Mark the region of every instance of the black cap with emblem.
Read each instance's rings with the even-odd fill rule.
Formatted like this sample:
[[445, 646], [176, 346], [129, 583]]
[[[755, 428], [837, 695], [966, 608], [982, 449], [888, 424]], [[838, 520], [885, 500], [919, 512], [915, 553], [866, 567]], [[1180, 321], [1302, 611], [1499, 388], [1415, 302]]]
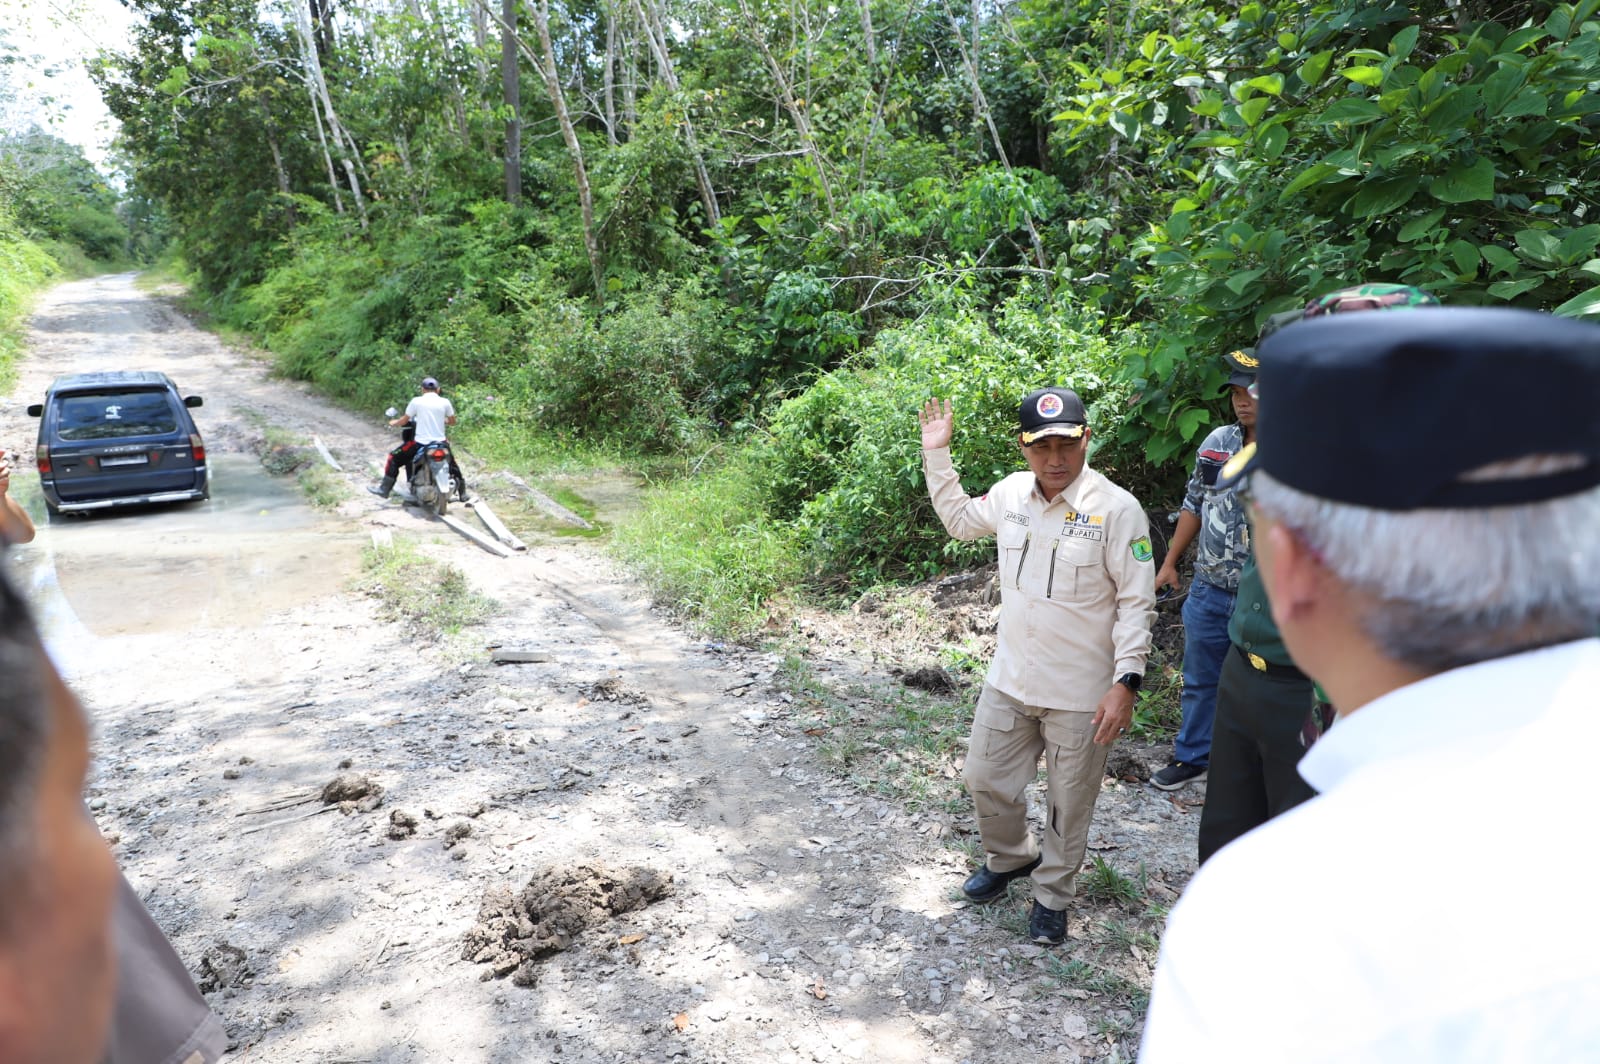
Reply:
[[1019, 427], [1022, 445], [1029, 446], [1038, 439], [1050, 436], [1082, 437], [1087, 421], [1085, 407], [1077, 394], [1069, 388], [1051, 387], [1032, 392], [1023, 398], [1019, 407]]
[[[1488, 507], [1531, 503], [1575, 493], [1600, 484], [1600, 325], [1519, 309], [1429, 307], [1404, 314], [1343, 314], [1302, 321], [1275, 332], [1259, 346], [1261, 403], [1254, 442], [1225, 466], [1217, 486], [1229, 485], [1256, 468], [1293, 489], [1336, 502], [1387, 510]], [[1485, 479], [1474, 474], [1483, 467], [1533, 456], [1559, 456], [1557, 472], [1523, 477]]]
[[1223, 388], [1224, 393], [1234, 386], [1242, 386], [1247, 388], [1256, 381], [1259, 362], [1255, 356], [1254, 348], [1246, 347], [1229, 353], [1223, 358], [1231, 373]]

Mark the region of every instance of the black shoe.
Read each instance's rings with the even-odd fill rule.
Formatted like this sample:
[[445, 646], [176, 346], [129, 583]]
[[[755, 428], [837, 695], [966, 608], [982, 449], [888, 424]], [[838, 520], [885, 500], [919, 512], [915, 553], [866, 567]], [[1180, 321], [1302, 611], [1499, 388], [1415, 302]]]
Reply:
[[1150, 783], [1156, 788], [1167, 791], [1175, 790], [1190, 782], [1205, 779], [1208, 767], [1174, 760], [1151, 776]]
[[999, 873], [991, 871], [986, 864], [968, 878], [962, 886], [962, 892], [969, 901], [979, 904], [985, 904], [995, 901], [1006, 893], [1008, 886], [1012, 880], [1028, 876], [1040, 864], [1042, 857], [1035, 857], [1029, 864], [1013, 870]]
[[1067, 931], [1067, 914], [1065, 910], [1059, 911], [1047, 908], [1035, 900], [1032, 907], [1029, 924], [1029, 938], [1032, 942], [1048, 945], [1059, 945], [1065, 940]]

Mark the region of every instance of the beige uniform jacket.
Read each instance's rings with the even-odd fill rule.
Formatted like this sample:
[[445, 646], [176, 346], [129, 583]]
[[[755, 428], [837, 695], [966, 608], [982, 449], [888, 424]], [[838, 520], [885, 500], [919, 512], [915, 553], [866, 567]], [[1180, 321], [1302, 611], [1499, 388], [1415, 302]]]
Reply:
[[1145, 512], [1133, 496], [1088, 467], [1052, 502], [1042, 499], [1031, 471], [1011, 474], [978, 499], [965, 495], [946, 448], [923, 451], [925, 477], [933, 505], [948, 532], [961, 541], [996, 536], [1002, 595], [997, 647], [986, 682], [1028, 706], [1092, 712], [1118, 676], [1144, 672], [1155, 611], [1154, 571]]

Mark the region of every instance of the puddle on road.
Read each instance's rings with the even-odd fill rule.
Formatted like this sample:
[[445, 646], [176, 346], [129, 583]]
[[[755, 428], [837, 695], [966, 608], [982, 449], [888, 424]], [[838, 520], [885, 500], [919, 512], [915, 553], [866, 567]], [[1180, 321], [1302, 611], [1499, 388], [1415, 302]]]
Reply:
[[342, 523], [327, 523], [306, 503], [293, 478], [271, 478], [253, 457], [215, 454], [211, 459], [212, 495], [209, 501], [78, 517], [61, 516], [41, 524], [35, 542], [10, 552], [12, 576], [33, 602], [48, 647], [65, 672], [76, 673], [93, 666], [104, 638], [255, 625], [269, 614], [309, 602], [339, 587], [359, 567], [362, 537]]
[[603, 533], [634, 514], [643, 503], [643, 481], [635, 476], [612, 472], [602, 472], [575, 476], [549, 476], [535, 480], [534, 485], [557, 501], [595, 524], [600, 533], [587, 533], [544, 513], [532, 503], [522, 499], [522, 517], [534, 540], [548, 542]]

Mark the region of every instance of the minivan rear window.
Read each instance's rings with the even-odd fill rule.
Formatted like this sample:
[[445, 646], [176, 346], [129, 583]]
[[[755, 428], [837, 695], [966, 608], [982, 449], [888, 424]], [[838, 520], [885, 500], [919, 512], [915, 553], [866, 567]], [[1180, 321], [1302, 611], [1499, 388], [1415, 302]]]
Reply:
[[178, 418], [172, 403], [165, 391], [118, 391], [102, 393], [76, 393], [60, 397], [56, 433], [62, 441], [82, 441], [168, 434], [178, 432]]

